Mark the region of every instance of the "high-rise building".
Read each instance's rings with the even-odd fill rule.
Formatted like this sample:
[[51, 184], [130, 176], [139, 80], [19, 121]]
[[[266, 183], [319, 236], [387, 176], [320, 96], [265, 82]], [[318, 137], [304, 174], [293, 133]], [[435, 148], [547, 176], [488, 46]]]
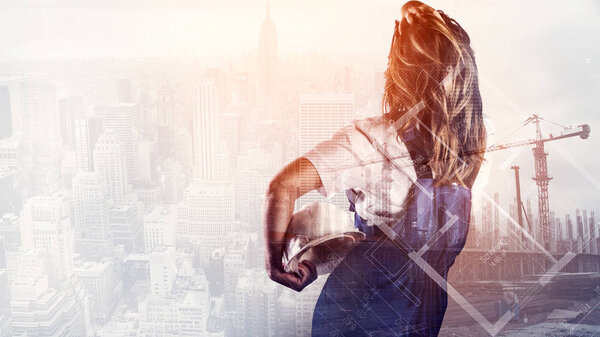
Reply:
[[108, 216], [111, 203], [107, 185], [103, 181], [99, 173], [95, 172], [79, 172], [73, 180], [73, 203], [74, 227], [77, 234], [75, 245], [78, 251], [82, 253], [86, 256], [95, 255], [104, 255], [113, 249], [113, 242], [109, 227]]
[[22, 249], [26, 250], [30, 249], [44, 253], [48, 270], [48, 276], [50, 285], [54, 287], [62, 281], [71, 279], [73, 272], [73, 232], [71, 226], [71, 210], [69, 206], [69, 201], [65, 196], [58, 194], [50, 196], [36, 196], [27, 200], [22, 213], [20, 227], [21, 231]]
[[139, 320], [140, 324], [139, 331], [139, 336], [150, 337], [175, 336], [187, 337], [202, 336], [212, 336], [212, 334], [208, 334], [206, 329], [210, 308], [210, 301], [208, 292], [204, 289], [192, 289], [188, 290], [183, 290], [179, 293], [168, 297], [160, 296], [151, 294], [141, 300], [139, 306]]
[[175, 158], [178, 162], [182, 164], [186, 171], [193, 167], [194, 163], [194, 147], [193, 138], [192, 134], [187, 127], [177, 126], [174, 130], [174, 136]]
[[170, 85], [164, 85], [160, 90], [158, 94], [157, 101], [157, 121], [158, 125], [171, 125], [173, 120], [172, 116], [173, 112], [173, 94]]
[[11, 301], [9, 282], [8, 275], [8, 271], [4, 268], [0, 268], [0, 337], [7, 337], [12, 336], [12, 321], [10, 313], [10, 299]]
[[84, 107], [83, 97], [75, 95], [73, 96], [63, 98], [58, 101], [59, 121], [59, 125], [61, 141], [63, 148], [71, 151], [75, 150], [76, 143], [75, 126], [75, 121], [84, 117], [85, 114]]
[[238, 279], [241, 272], [247, 265], [248, 239], [247, 237], [243, 237], [233, 236], [228, 243], [226, 251], [223, 260], [223, 273], [224, 277], [223, 292], [225, 310], [234, 310], [236, 306], [236, 288], [238, 284]]
[[250, 99], [249, 79], [247, 73], [240, 73], [235, 76], [232, 95], [232, 104], [246, 104], [250, 103]]
[[20, 89], [21, 95], [21, 107], [23, 130], [23, 143], [25, 150], [34, 155], [34, 158], [41, 164], [51, 164], [53, 156], [57, 155], [60, 142], [58, 110], [57, 105], [56, 86], [49, 83], [21, 83]]
[[[312, 94], [310, 95], [300, 95], [300, 133], [299, 138], [301, 155], [310, 150], [320, 142], [328, 139], [336, 133], [341, 128], [351, 123], [354, 119], [354, 96], [350, 94]], [[300, 206], [315, 201], [321, 201], [322, 197], [315, 191], [313, 191], [300, 198]], [[346, 195], [341, 194], [333, 196], [331, 202], [342, 208], [348, 209], [348, 201]], [[302, 182], [307, 183], [306, 178], [302, 176]]]
[[10, 303], [12, 320], [13, 332], [15, 336], [61, 336], [68, 337], [91, 336], [89, 317], [89, 306], [82, 304], [85, 299], [85, 292], [81, 283], [75, 283], [71, 289], [57, 289], [49, 287], [47, 277], [43, 277], [23, 279], [13, 282], [11, 289], [12, 298]]
[[169, 246], [174, 247], [176, 242], [176, 217], [175, 208], [172, 204], [168, 206], [158, 206], [144, 216], [144, 239], [145, 251], [147, 254], [152, 253], [155, 247], [160, 246]]
[[587, 210], [583, 210], [583, 220], [585, 229], [587, 234], [586, 235], [589, 239], [588, 252], [591, 253], [597, 253], [597, 248], [596, 235], [594, 225], [595, 225], [592, 220], [593, 216], [588, 218], [587, 214]]
[[291, 289], [285, 288], [280, 293], [277, 302], [277, 310], [276, 331], [279, 332], [279, 336], [286, 337], [291, 337], [296, 336], [296, 303], [297, 293]]
[[481, 209], [481, 226], [483, 246], [487, 249], [491, 248], [498, 244], [494, 239], [494, 228], [492, 212], [493, 204], [488, 200], [484, 200]]
[[590, 212], [589, 222], [592, 240], [594, 241], [595, 245], [595, 249], [594, 253], [598, 253], [600, 249], [599, 234], [600, 236], [598, 229], [598, 224], [595, 219], [594, 211]]
[[[273, 162], [272, 154], [267, 152], [260, 148], [252, 148], [245, 153], [237, 157], [236, 194], [235, 192], [236, 202], [236, 211], [240, 220], [248, 223], [257, 230], [261, 227], [261, 211], [264, 194], [266, 191], [270, 180], [274, 175], [273, 167], [277, 167]], [[247, 178], [252, 176], [252, 180]]]
[[159, 185], [152, 182], [148, 183], [139, 182], [134, 185], [134, 195], [136, 195], [138, 200], [144, 204], [144, 209], [152, 209], [156, 205], [162, 203], [161, 194], [161, 189]]
[[13, 120], [11, 103], [9, 87], [6, 85], [0, 85], [0, 139], [8, 138], [8, 137], [12, 136], [13, 130]]
[[[279, 332], [275, 330], [277, 309], [276, 305], [277, 295], [277, 288], [275, 283], [269, 279], [261, 269], [242, 269], [236, 285], [235, 294], [235, 329], [238, 336], [250, 335], [255, 336], [279, 336]], [[304, 335], [310, 335], [310, 324], [308, 325], [309, 333]]]
[[226, 150], [232, 157], [236, 156], [239, 152], [239, 134], [238, 130], [239, 126], [239, 115], [236, 113], [230, 112], [232, 113], [222, 113], [219, 117], [219, 137], [225, 145]]
[[93, 170], [93, 151], [96, 142], [102, 132], [102, 120], [98, 117], [86, 117], [84, 118], [74, 120], [75, 153], [76, 155], [77, 169], [84, 171], [89, 171]]
[[104, 130], [112, 129], [119, 141], [123, 145], [123, 149], [126, 165], [126, 169], [128, 181], [135, 181], [135, 152], [137, 139], [143, 130], [142, 121], [142, 112], [139, 104], [133, 104], [123, 103], [123, 104], [108, 106], [100, 106], [96, 107], [96, 114], [101, 117]]
[[278, 112], [277, 105], [278, 96], [277, 92], [278, 78], [278, 50], [277, 33], [275, 23], [272, 21], [270, 13], [270, 3], [267, 3], [266, 16], [261, 25], [259, 40], [258, 51], [259, 103], [258, 101], [259, 108], [262, 113], [261, 119], [272, 120], [277, 120], [282, 118]]
[[576, 240], [579, 245], [578, 244], [579, 250], [576, 252], [580, 253], [584, 253], [584, 248], [587, 249], [587, 245], [583, 245], [585, 242], [585, 238], [586, 232], [584, 228], [583, 220], [580, 211], [580, 209], [576, 209], [576, 229], [577, 235]]
[[[8, 213], [4, 214], [0, 220], [0, 238], [3, 238], [3, 240], [0, 244], [1, 248], [0, 246], [0, 254], [1, 256], [3, 252], [4, 247], [9, 250], [18, 250], [21, 246], [21, 235], [20, 230], [19, 217], [13, 214]], [[0, 255], [0, 264], [0, 268], [2, 268], [2, 258]]]
[[499, 206], [500, 208], [499, 194], [498, 192], [494, 192], [493, 197], [494, 201], [494, 205], [492, 205], [493, 217], [493, 241], [495, 244], [499, 242], [500, 238], [500, 223]]
[[[6, 337], [11, 336], [12, 330], [12, 324], [10, 316], [10, 291], [7, 264], [7, 260], [5, 248], [5, 240], [2, 232], [0, 232], [0, 337]], [[2, 228], [2, 223], [0, 223], [0, 228]]]
[[90, 312], [91, 318], [102, 326], [109, 318], [114, 308], [121, 298], [123, 293], [119, 263], [116, 259], [107, 257], [97, 261], [78, 260], [75, 264], [74, 272], [82, 283], [89, 298]]
[[22, 165], [21, 159], [23, 151], [20, 141], [15, 137], [8, 138], [0, 139], [0, 167], [17, 167]]
[[565, 214], [565, 222], [566, 236], [566, 240], [572, 241], [574, 239], [573, 232], [573, 225], [570, 216], [570, 214]]
[[26, 192], [26, 181], [21, 168], [15, 167], [0, 167], [0, 214], [4, 214], [9, 213], [18, 214], [21, 210]]
[[119, 140], [118, 136], [111, 128], [102, 134], [98, 139], [95, 145], [93, 153], [94, 171], [98, 173], [100, 177], [108, 187], [108, 191], [111, 198], [115, 201], [119, 201], [123, 200], [125, 194], [129, 189], [128, 168], [126, 162], [126, 157], [123, 144]]
[[133, 83], [132, 79], [121, 79], [117, 80], [117, 101], [120, 103], [132, 103], [133, 101]]
[[125, 251], [129, 253], [143, 251], [143, 228], [141, 216], [139, 214], [139, 205], [129, 203], [120, 203], [112, 206], [109, 212], [109, 226], [113, 239], [115, 245], [123, 245]]
[[135, 162], [134, 166], [135, 170], [135, 178], [132, 182], [139, 184], [150, 184], [153, 177], [153, 169], [155, 157], [156, 149], [156, 143], [153, 141], [145, 139], [142, 139], [136, 143]]
[[173, 288], [177, 274], [176, 254], [175, 247], [170, 246], [155, 246], [153, 250], [149, 255], [150, 283], [150, 291], [152, 295], [165, 296], [170, 295]]
[[184, 191], [183, 202], [178, 205], [178, 237], [189, 240], [192, 242], [202, 242], [200, 247], [202, 255], [207, 260], [213, 249], [222, 246], [224, 240], [226, 236], [233, 228], [235, 217], [234, 189], [232, 182], [194, 182]]
[[214, 81], [209, 78], [203, 78], [195, 89], [193, 100], [193, 125], [195, 178], [199, 180], [206, 181], [214, 180], [218, 169], [216, 166], [217, 136], [217, 129], [218, 99]]
[[169, 204], [177, 204], [181, 199], [184, 188], [187, 186], [187, 176], [183, 167], [179, 162], [171, 159], [165, 159], [160, 165], [158, 174], [161, 187], [163, 202]]

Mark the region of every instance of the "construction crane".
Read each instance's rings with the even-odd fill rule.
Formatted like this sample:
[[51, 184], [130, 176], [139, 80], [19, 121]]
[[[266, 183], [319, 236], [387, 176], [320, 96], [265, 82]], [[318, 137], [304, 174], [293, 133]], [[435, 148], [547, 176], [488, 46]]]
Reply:
[[[552, 178], [548, 176], [547, 163], [547, 154], [544, 150], [544, 144], [547, 142], [572, 137], [578, 136], [582, 139], [587, 139], [591, 131], [589, 125], [586, 124], [578, 125], [576, 130], [571, 127], [567, 127], [553, 122], [549, 122], [563, 127], [563, 131], [557, 135], [549, 134], [549, 137], [543, 137], [539, 123], [544, 119], [535, 114], [525, 120], [523, 126], [533, 122], [536, 126], [536, 138], [499, 145], [490, 146], [486, 151], [487, 152], [500, 150], [529, 145], [534, 145], [533, 152], [535, 164], [535, 177], [532, 178], [536, 182], [538, 189], [538, 211], [539, 223], [542, 230], [543, 238], [546, 248], [548, 248], [550, 239], [549, 216], [549, 205], [548, 188], [549, 182]], [[519, 223], [523, 226], [520, 214], [520, 205], [518, 205]], [[516, 178], [518, 181], [518, 166], [515, 170]]]
[[[464, 152], [463, 155], [470, 155], [485, 152], [489, 152], [530, 145], [535, 145], [533, 152], [535, 163], [535, 175], [533, 179], [536, 183], [538, 187], [538, 211], [539, 223], [542, 230], [545, 247], [549, 247], [550, 232], [549, 223], [549, 209], [548, 186], [549, 182], [552, 178], [548, 176], [547, 165], [547, 154], [544, 150], [544, 144], [548, 142], [578, 136], [582, 139], [587, 139], [591, 131], [588, 124], [577, 125], [577, 129], [561, 125], [544, 119], [536, 114], [529, 116], [521, 126], [524, 126], [533, 122], [536, 126], [536, 137], [530, 139], [497, 145], [493, 145], [483, 149], [476, 149]], [[541, 120], [560, 126], [564, 129], [557, 135], [550, 134], [546, 137], [543, 137], [539, 124]], [[404, 153], [399, 156], [390, 157], [386, 151], [381, 149], [381, 145], [374, 143], [379, 151], [384, 154], [385, 160], [395, 164], [393, 159], [408, 157], [410, 154]], [[366, 165], [382, 161], [378, 158], [376, 159], [362, 162], [361, 165]], [[348, 166], [340, 165], [340, 169], [352, 167], [354, 164]], [[531, 225], [526, 217], [526, 219], [531, 230]], [[521, 219], [519, 224], [523, 226]]]

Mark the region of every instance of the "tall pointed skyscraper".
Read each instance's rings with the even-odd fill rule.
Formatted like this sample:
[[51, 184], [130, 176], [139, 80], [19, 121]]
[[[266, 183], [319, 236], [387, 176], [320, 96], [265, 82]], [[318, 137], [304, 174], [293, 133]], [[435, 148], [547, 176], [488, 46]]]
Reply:
[[203, 78], [197, 86], [193, 98], [193, 122], [194, 144], [194, 155], [195, 177], [197, 180], [208, 181], [214, 180], [217, 176], [216, 171], [217, 170], [215, 161], [217, 148], [217, 116], [218, 112], [217, 95], [214, 81], [210, 78]]
[[266, 17], [261, 26], [258, 51], [259, 89], [259, 109], [262, 113], [261, 119], [274, 120], [280, 119], [280, 115], [277, 108], [277, 100], [278, 96], [276, 91], [278, 76], [278, 55], [277, 34], [275, 24], [271, 19], [270, 14], [270, 3], [267, 1], [267, 6]]

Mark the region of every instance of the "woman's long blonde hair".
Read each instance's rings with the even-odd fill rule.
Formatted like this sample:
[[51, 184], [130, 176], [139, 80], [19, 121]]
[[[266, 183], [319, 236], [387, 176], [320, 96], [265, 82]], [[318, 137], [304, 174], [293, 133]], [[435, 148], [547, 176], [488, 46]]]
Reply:
[[383, 100], [384, 116], [395, 122], [412, 108], [422, 103], [422, 108], [415, 116], [399, 127], [398, 134], [400, 135], [411, 126], [418, 128], [425, 146], [429, 151], [429, 165], [436, 179], [436, 185], [451, 183], [466, 185], [465, 181], [479, 170], [486, 145], [486, 132], [483, 119], [481, 98], [479, 89], [477, 68], [469, 36], [459, 24], [441, 11], [437, 11], [418, 1], [410, 1], [402, 6], [402, 19], [397, 21], [390, 51]]

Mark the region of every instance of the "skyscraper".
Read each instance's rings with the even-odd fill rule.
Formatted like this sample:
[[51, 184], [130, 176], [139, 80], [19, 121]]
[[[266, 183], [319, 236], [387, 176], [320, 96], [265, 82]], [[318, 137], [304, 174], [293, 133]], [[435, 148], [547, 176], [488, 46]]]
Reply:
[[129, 103], [133, 102], [133, 81], [130, 79], [121, 79], [117, 80], [117, 101], [120, 103]]
[[123, 144], [123, 149], [126, 161], [127, 177], [130, 182], [135, 181], [135, 161], [134, 154], [136, 147], [137, 136], [143, 132], [141, 107], [137, 104], [119, 104], [108, 106], [100, 106], [96, 108], [96, 113], [102, 118], [102, 125], [104, 130], [112, 129], [121, 144]]
[[177, 275], [176, 252], [174, 247], [160, 246], [156, 246], [153, 251], [149, 254], [150, 282], [150, 290], [151, 294], [161, 296], [166, 296], [170, 294], [174, 284]]
[[181, 164], [177, 161], [170, 159], [166, 159], [160, 164], [158, 173], [162, 192], [162, 201], [168, 204], [175, 204], [179, 202], [181, 198], [183, 190], [187, 184], [187, 177]]
[[158, 93], [157, 102], [157, 124], [160, 125], [167, 125], [167, 126], [172, 124], [173, 104], [173, 94], [171, 86], [168, 84], [164, 84], [160, 89]]
[[72, 96], [63, 98], [58, 101], [59, 121], [59, 125], [61, 141], [63, 148], [73, 151], [75, 148], [75, 128], [74, 124], [76, 120], [84, 117], [84, 104], [82, 96]]
[[86, 118], [76, 119], [74, 123], [75, 149], [77, 168], [83, 171], [89, 171], [93, 170], [93, 150], [96, 142], [102, 131], [102, 120], [98, 117], [84, 117]]
[[30, 198], [25, 204], [21, 219], [21, 226], [22, 248], [25, 250], [30, 249], [44, 253], [46, 259], [49, 282], [51, 286], [56, 286], [59, 282], [70, 279], [73, 274], [73, 234], [71, 226], [70, 209], [68, 200], [62, 195], [57, 194], [52, 196], [38, 196]]
[[9, 87], [3, 84], [0, 88], [0, 139], [7, 138], [11, 136], [13, 131], [12, 126], [13, 121], [10, 96]]
[[59, 131], [59, 122], [57, 106], [56, 86], [52, 84], [43, 82], [37, 83], [22, 83], [20, 89], [22, 102], [21, 103], [23, 130], [23, 143], [25, 150], [35, 155], [34, 157], [40, 164], [49, 164], [52, 162], [51, 157], [57, 154], [60, 140]]
[[120, 141], [116, 133], [111, 130], [106, 130], [99, 138], [96, 143], [93, 154], [94, 167], [94, 171], [98, 173], [105, 184], [107, 184], [110, 197], [116, 201], [122, 201], [128, 188], [128, 178], [126, 161], [124, 147]]
[[217, 147], [217, 116], [218, 110], [217, 95], [214, 80], [207, 78], [203, 78], [195, 89], [193, 100], [193, 125], [195, 178], [202, 181], [210, 181], [215, 179], [217, 167], [215, 162]]
[[110, 232], [108, 221], [108, 214], [110, 205], [108, 187], [97, 172], [80, 172], [73, 178], [73, 203], [74, 227], [78, 235], [76, 235], [76, 246], [80, 252], [84, 252], [88, 255], [93, 254], [105, 254], [113, 248], [112, 236]]
[[178, 239], [186, 239], [194, 243], [202, 243], [199, 247], [201, 250], [201, 258], [207, 261], [213, 249], [223, 245], [226, 235], [232, 230], [235, 219], [235, 212], [234, 191], [233, 184], [229, 182], [201, 182], [195, 181], [184, 191], [183, 202], [179, 204], [177, 209], [178, 219], [177, 231], [178, 233]]
[[20, 141], [15, 137], [9, 137], [11, 138], [0, 139], [0, 167], [22, 167], [22, 160], [23, 150]]
[[57, 289], [49, 287], [47, 279], [43, 278], [33, 278], [17, 281], [12, 283], [11, 313], [14, 336], [54, 336], [75, 337], [91, 335], [88, 312], [90, 307], [82, 304], [82, 297], [85, 298], [85, 292], [81, 283], [77, 283], [70, 289]]
[[[320, 142], [329, 138], [341, 128], [351, 123], [354, 119], [354, 96], [350, 94], [311, 94], [311, 95], [300, 95], [300, 153], [304, 154]], [[314, 201], [318, 201], [323, 199], [314, 191], [300, 198], [300, 206]], [[338, 206], [343, 208], [347, 208], [348, 202], [346, 195], [337, 195], [332, 197], [332, 202]], [[303, 183], [308, 183], [303, 176]]]
[[163, 206], [155, 207], [151, 212], [144, 215], [144, 238], [145, 252], [148, 254], [152, 253], [155, 247], [160, 246], [175, 246], [176, 234], [176, 217], [175, 208], [172, 204], [168, 206]]
[[90, 307], [90, 312], [93, 319], [102, 323], [106, 322], [115, 306], [121, 298], [122, 294], [122, 282], [120, 278], [120, 271], [119, 262], [114, 258], [105, 257], [98, 261], [77, 260], [75, 264], [74, 272], [82, 283], [89, 297]]
[[276, 102], [278, 97], [277, 92], [278, 60], [278, 48], [276, 27], [270, 16], [270, 4], [268, 1], [266, 11], [266, 16], [261, 25], [259, 40], [258, 53], [259, 62], [258, 66], [259, 72], [259, 108], [262, 113], [261, 118], [270, 120], [282, 118], [277, 112]]

